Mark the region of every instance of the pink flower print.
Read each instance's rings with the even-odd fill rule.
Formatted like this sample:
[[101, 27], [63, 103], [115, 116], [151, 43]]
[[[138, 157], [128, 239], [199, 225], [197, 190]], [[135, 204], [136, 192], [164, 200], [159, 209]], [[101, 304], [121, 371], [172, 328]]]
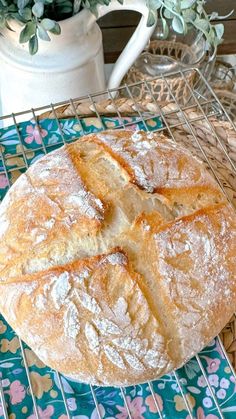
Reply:
[[214, 358], [214, 359], [204, 356], [205, 361], [206, 359], [207, 365], [207, 371], [209, 374], [217, 372], [219, 368], [221, 360], [217, 358]]
[[231, 377], [230, 375], [230, 380], [231, 382], [236, 383], [235, 377], [232, 375]]
[[75, 411], [77, 408], [76, 399], [74, 398], [68, 398], [67, 400], [68, 406], [70, 411]]
[[207, 387], [207, 384], [205, 379], [203, 375], [202, 375], [198, 378], [197, 383], [199, 387], [203, 387], [203, 388]]
[[12, 382], [10, 386], [10, 390], [5, 393], [8, 393], [10, 395], [10, 399], [12, 404], [14, 405], [22, 402], [25, 397], [26, 393], [25, 388], [20, 382], [21, 381], [17, 380], [13, 382]]
[[7, 178], [5, 174], [0, 174], [0, 188], [3, 189], [7, 187], [8, 186], [8, 182]]
[[173, 383], [171, 386], [171, 387], [176, 393], [180, 393], [180, 389], [177, 383]]
[[133, 124], [135, 125], [130, 125], [126, 128], [133, 131], [137, 131], [137, 125]]
[[[54, 407], [50, 405], [44, 410], [42, 410], [39, 406], [37, 407], [38, 413], [39, 418], [42, 419], [52, 419], [52, 417], [54, 413]], [[30, 416], [26, 419], [37, 419], [36, 415], [34, 414]]]
[[25, 142], [28, 144], [30, 144], [34, 141], [38, 144], [42, 144], [42, 138], [43, 138], [47, 135], [47, 131], [43, 129], [38, 130], [40, 129], [37, 126], [29, 125], [26, 127], [26, 131], [28, 135], [29, 133], [28, 137], [25, 138]]
[[125, 119], [125, 125], [127, 125], [127, 129], [134, 131], [140, 130], [139, 129], [135, 123], [134, 119], [131, 117], [127, 117], [123, 119], [121, 118], [118, 119], [120, 124], [122, 125], [124, 122]]
[[[144, 419], [143, 415], [142, 414], [146, 411], [146, 407], [143, 406], [143, 398], [141, 397], [137, 397], [131, 401], [131, 400], [130, 396], [127, 396], [126, 401], [127, 399], [127, 404], [129, 408], [132, 417], [133, 417], [136, 419]], [[125, 406], [120, 406], [116, 405], [117, 409], [122, 413], [120, 413], [116, 415], [116, 419], [126, 419], [129, 417], [128, 414], [127, 410]]]
[[218, 398], [220, 399], [224, 399], [226, 396], [226, 390], [221, 388], [221, 389], [218, 390], [217, 393], [216, 392]]
[[213, 405], [213, 403], [210, 397], [205, 397], [203, 400], [203, 405], [208, 408], [211, 408]]
[[215, 393], [216, 391], [214, 387], [212, 385], [211, 387], [211, 391], [210, 390], [208, 387], [206, 390], [206, 394], [208, 397], [212, 397], [212, 393], [211, 392], [212, 391], [215, 395]]
[[219, 385], [219, 379], [218, 375], [214, 374], [211, 375], [210, 374], [208, 379], [211, 386], [218, 387]]
[[145, 400], [145, 404], [149, 407], [149, 411], [152, 413], [158, 413], [158, 410], [156, 405], [157, 404], [159, 408], [160, 411], [163, 411], [163, 401], [161, 397], [157, 394], [155, 394], [156, 403], [155, 403], [154, 399], [152, 395], [148, 396]]
[[[218, 419], [218, 416], [212, 415], [214, 414], [209, 414], [206, 416], [205, 417], [204, 410], [201, 408], [203, 407], [199, 407], [197, 410], [197, 419]], [[186, 419], [190, 419], [189, 414]]]
[[224, 378], [223, 377], [220, 381], [220, 387], [226, 389], [228, 389], [230, 385], [230, 383], [228, 379]]
[[10, 383], [9, 379], [5, 379], [1, 381], [2, 387], [4, 388], [9, 386], [10, 384]]

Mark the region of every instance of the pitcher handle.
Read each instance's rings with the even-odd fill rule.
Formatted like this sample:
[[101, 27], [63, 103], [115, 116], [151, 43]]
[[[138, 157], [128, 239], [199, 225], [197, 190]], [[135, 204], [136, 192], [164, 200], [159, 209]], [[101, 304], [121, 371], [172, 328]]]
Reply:
[[124, 0], [123, 4], [116, 0], [112, 0], [108, 6], [104, 5], [99, 5], [97, 9], [98, 13], [97, 19], [113, 11], [122, 10], [131, 10], [139, 12], [142, 16], [139, 24], [134, 33], [116, 62], [108, 83], [108, 88], [118, 88], [123, 78], [129, 69], [140, 54], [146, 46], [155, 28], [155, 24], [151, 26], [152, 27], [147, 26], [149, 10], [146, 4], [146, 0]]

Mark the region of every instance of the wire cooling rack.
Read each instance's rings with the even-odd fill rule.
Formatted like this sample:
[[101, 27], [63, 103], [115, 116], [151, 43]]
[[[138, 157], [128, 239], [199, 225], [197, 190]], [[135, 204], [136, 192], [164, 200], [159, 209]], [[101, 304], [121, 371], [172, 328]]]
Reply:
[[[23, 142], [20, 126], [21, 121], [33, 121], [40, 137], [39, 145], [33, 151], [45, 154], [51, 151], [55, 145], [46, 142], [41, 134], [41, 126], [42, 114], [46, 117], [51, 118], [56, 122], [60, 139], [58, 145], [63, 145], [69, 141], [66, 137], [59, 119], [69, 114], [62, 115], [62, 107], [69, 107], [71, 117], [76, 119], [82, 133], [86, 133], [80, 118], [85, 116], [81, 110], [87, 108], [86, 115], [96, 117], [98, 122], [98, 129], [102, 130], [107, 127], [102, 116], [103, 112], [100, 103], [106, 102], [106, 109], [104, 113], [108, 113], [119, 121], [115, 128], [132, 128], [135, 121], [123, 114], [128, 112], [124, 105], [122, 107], [116, 95], [127, 98], [131, 114], [136, 116], [135, 124], [140, 123], [144, 129], [149, 130], [150, 126], [149, 122], [155, 118], [162, 122], [153, 131], [166, 129], [173, 140], [177, 140], [176, 133], [179, 129], [192, 137], [194, 151], [202, 158], [213, 173], [222, 190], [228, 198], [232, 199], [232, 194], [224, 181], [219, 175], [214, 164], [214, 159], [197, 135], [196, 126], [206, 126], [209, 134], [214, 140], [214, 147], [221, 150], [222, 155], [227, 167], [230, 168], [230, 176], [235, 176], [235, 167], [234, 154], [228, 143], [224, 141], [214, 125], [214, 120], [218, 119], [226, 123], [228, 131], [236, 133], [235, 123], [232, 121], [208, 83], [198, 69], [190, 69], [195, 72], [203, 87], [204, 96], [194, 89], [189, 83], [187, 75], [189, 70], [181, 71], [162, 77], [172, 101], [171, 107], [157, 102], [151, 90], [151, 81], [144, 82], [147, 95], [145, 106], [137, 101], [131, 92], [134, 85], [124, 86], [116, 90], [108, 90], [104, 92], [38, 108], [15, 114], [0, 117], [0, 121], [4, 127], [12, 126], [16, 133], [20, 146], [11, 158], [20, 157], [23, 163], [21, 167], [15, 167], [7, 162], [0, 143], [0, 157], [1, 169], [0, 174], [4, 174], [7, 180], [7, 189], [14, 182], [14, 171], [22, 172], [29, 166], [31, 149]], [[214, 402], [218, 418], [225, 418], [221, 405], [209, 380], [205, 365], [198, 354], [196, 360], [206, 383], [209, 394]], [[34, 392], [24, 345], [20, 339], [20, 349], [32, 399], [34, 414], [34, 418], [41, 419]], [[171, 89], [170, 79], [174, 77], [180, 77], [188, 90], [189, 94], [188, 100], [183, 105], [180, 100]], [[173, 375], [183, 400], [190, 419], [195, 419], [190, 403], [177, 371]], [[156, 411], [156, 418], [165, 418], [166, 416], [161, 406], [152, 382], [147, 383]], [[68, 404], [68, 398], [64, 388], [62, 376], [55, 372], [58, 381], [67, 417], [73, 417]], [[126, 394], [126, 388], [120, 388], [120, 394], [123, 399], [125, 412], [124, 417], [136, 419], [140, 416], [133, 415]], [[1, 379], [0, 380], [0, 405], [5, 419], [9, 419], [7, 404]], [[232, 375], [236, 382], [236, 375], [220, 338], [216, 337], [218, 344], [226, 360]], [[96, 388], [90, 385], [90, 390], [99, 419], [103, 418], [96, 392]]]

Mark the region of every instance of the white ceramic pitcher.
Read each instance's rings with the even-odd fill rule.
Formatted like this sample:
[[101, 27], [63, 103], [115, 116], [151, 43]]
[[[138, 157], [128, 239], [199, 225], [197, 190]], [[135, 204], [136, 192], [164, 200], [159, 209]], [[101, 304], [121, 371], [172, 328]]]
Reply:
[[[28, 44], [19, 44], [18, 40], [21, 27], [13, 21], [15, 31], [4, 30], [3, 34], [0, 38], [0, 82], [2, 109], [3, 115], [21, 111], [77, 97], [105, 89], [104, 63], [101, 31], [96, 22], [96, 16], [84, 8], [79, 14], [60, 22], [61, 30], [61, 35], [50, 35], [51, 42], [39, 41], [39, 52], [33, 56], [28, 53]], [[109, 6], [98, 6], [98, 19], [111, 11], [120, 10], [134, 10], [142, 13], [142, 18], [136, 30], [115, 65], [108, 84], [109, 89], [118, 87], [123, 77], [148, 42], [154, 27], [147, 27], [148, 11], [145, 0], [125, 0], [123, 6], [116, 0], [112, 0]]]

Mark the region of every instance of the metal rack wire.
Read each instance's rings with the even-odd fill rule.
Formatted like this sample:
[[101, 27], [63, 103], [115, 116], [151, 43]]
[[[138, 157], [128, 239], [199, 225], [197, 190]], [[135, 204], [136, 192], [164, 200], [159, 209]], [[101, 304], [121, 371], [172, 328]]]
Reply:
[[[236, 133], [236, 128], [234, 122], [232, 121], [208, 83], [197, 69], [195, 69], [197, 75], [205, 86], [207, 93], [206, 97], [201, 95], [190, 86], [186, 77], [186, 73], [190, 70], [181, 71], [162, 77], [173, 100], [173, 108], [167, 109], [156, 101], [152, 93], [148, 81], [144, 82], [149, 93], [149, 100], [152, 104], [156, 112], [143, 111], [132, 95], [132, 86], [124, 86], [116, 90], [108, 90], [104, 92], [75, 99], [15, 114], [0, 117], [5, 126], [14, 125], [19, 140], [20, 150], [14, 157], [20, 156], [24, 164], [16, 170], [23, 170], [29, 167], [29, 154], [31, 150], [26, 148], [23, 144], [19, 127], [19, 121], [33, 119], [40, 134], [40, 123], [38, 119], [39, 115], [46, 111], [51, 111], [57, 123], [61, 138], [61, 145], [65, 144], [67, 141], [61, 128], [60, 121], [57, 115], [59, 106], [70, 104], [78, 123], [83, 131], [83, 126], [81, 123], [81, 116], [77, 111], [77, 101], [88, 102], [93, 105], [93, 114], [98, 119], [102, 130], [106, 128], [103, 121], [102, 116], [97, 109], [97, 104], [99, 100], [105, 97], [109, 99], [115, 111], [115, 115], [119, 120], [119, 126], [115, 128], [127, 128], [134, 122], [126, 121], [118, 107], [115, 96], [118, 92], [122, 97], [125, 90], [126, 95], [133, 101], [137, 114], [136, 124], [139, 120], [148, 131], [148, 121], [152, 118], [159, 117], [164, 125], [156, 130], [166, 129], [171, 137], [175, 140], [174, 129], [185, 126], [191, 134], [199, 150], [201, 157], [205, 161], [212, 171], [223, 192], [228, 196], [228, 192], [214, 168], [210, 159], [197, 136], [194, 127], [196, 121], [205, 123], [208, 127], [222, 151], [225, 158], [231, 166], [232, 172], [236, 173], [235, 167], [235, 163], [228, 152], [227, 147], [214, 129], [211, 117], [220, 118], [228, 122]], [[174, 92], [170, 90], [169, 82], [169, 78], [176, 75], [182, 78], [189, 90], [189, 98], [188, 103], [183, 106], [176, 97]], [[20, 340], [20, 347], [30, 390], [35, 418], [40, 419], [40, 417], [35, 398], [28, 365], [23, 343]], [[199, 356], [196, 359], [211, 395], [220, 418], [225, 418], [209, 381], [205, 368]], [[0, 162], [3, 168], [1, 173], [5, 173], [9, 187], [12, 185], [12, 175], [16, 168], [14, 167], [7, 169], [7, 165], [0, 145]], [[176, 382], [182, 396], [190, 418], [194, 419], [189, 401], [182, 386], [178, 374], [178, 370], [174, 374]], [[72, 418], [60, 374], [56, 373], [68, 418]], [[163, 414], [151, 382], [148, 385], [157, 411], [156, 418], [163, 418]], [[1, 380], [0, 378], [0, 405], [3, 411], [5, 419], [9, 418]], [[120, 388], [120, 393], [123, 399], [127, 414], [130, 419], [136, 419], [132, 414], [127, 401], [125, 388]], [[90, 386], [91, 392], [97, 412], [98, 419], [102, 419], [102, 414], [100, 410], [95, 388]], [[236, 374], [219, 337], [217, 337], [220, 346], [227, 361], [232, 374], [236, 381]], [[36, 150], [40, 151], [44, 154], [50, 152], [52, 145], [45, 144], [41, 135], [41, 143]], [[197, 116], [190, 117], [188, 111], [197, 110]], [[177, 117], [174, 123], [169, 123], [171, 115]]]

